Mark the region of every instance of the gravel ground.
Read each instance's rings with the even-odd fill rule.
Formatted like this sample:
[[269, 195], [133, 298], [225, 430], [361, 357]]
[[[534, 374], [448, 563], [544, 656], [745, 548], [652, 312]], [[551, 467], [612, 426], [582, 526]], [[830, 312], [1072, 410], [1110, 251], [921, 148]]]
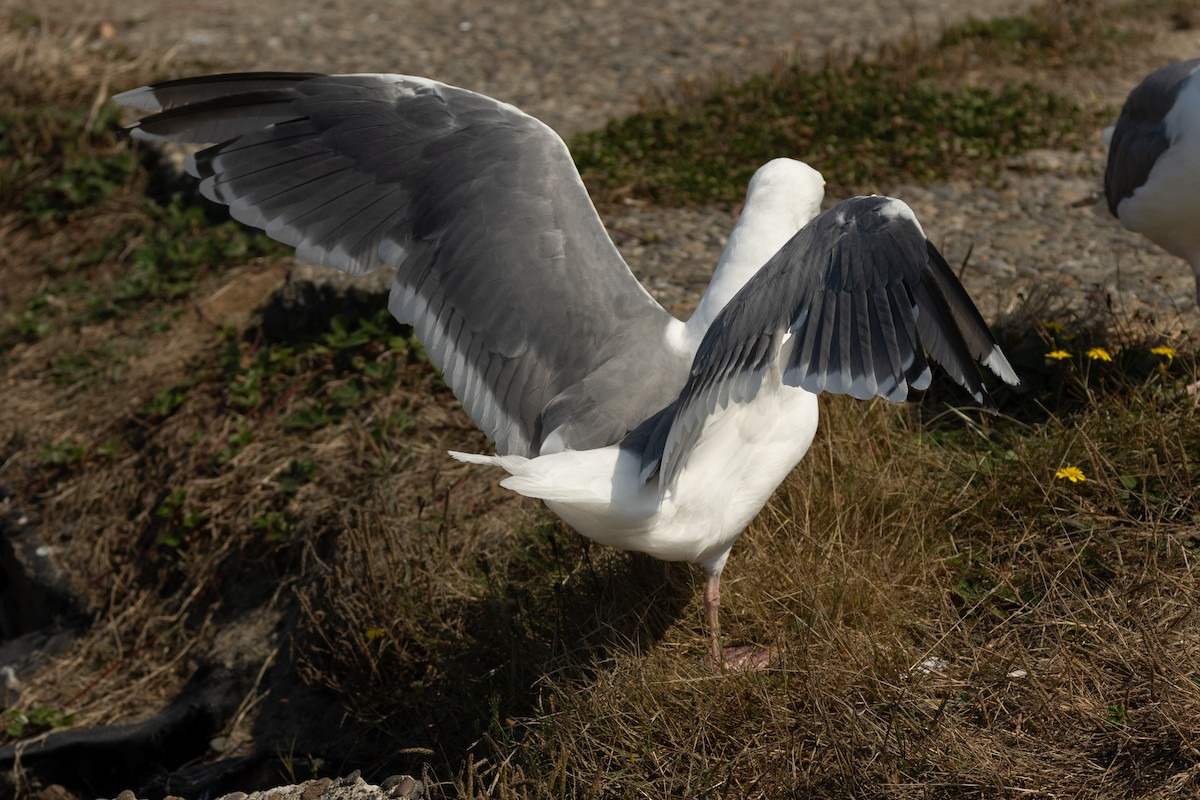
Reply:
[[[479, 0], [363, 2], [352, 0], [297, 0], [293, 2], [164, 2], [89, 0], [81, 18], [79, 0], [45, 0], [36, 7], [51, 20], [91, 25], [107, 20], [118, 37], [137, 50], [161, 55], [169, 69], [183, 73], [243, 69], [309, 70], [331, 72], [399, 72], [426, 76], [482, 92], [518, 105], [564, 135], [598, 126], [613, 117], [630, 113], [645, 94], [716, 73], [737, 76], [762, 70], [795, 52], [818, 57], [830, 47], [855, 47], [896, 37], [908, 31], [935, 32], [945, 23], [969, 16], [988, 17], [1033, 5], [1029, 0], [981, 0], [967, 5], [950, 0], [862, 0], [854, 5], [813, 0], [756, 0], [747, 4], [721, 0], [568, 0]], [[29, 7], [27, 0], [0, 0], [0, 6]]]

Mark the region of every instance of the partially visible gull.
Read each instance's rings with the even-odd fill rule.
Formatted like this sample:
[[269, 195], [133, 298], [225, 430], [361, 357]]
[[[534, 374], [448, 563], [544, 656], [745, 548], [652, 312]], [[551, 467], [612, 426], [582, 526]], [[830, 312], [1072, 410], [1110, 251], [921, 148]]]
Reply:
[[1127, 228], [1140, 233], [1169, 252], [1188, 261], [1196, 276], [1196, 303], [1200, 308], [1200, 58], [1171, 64], [1152, 73], [1129, 94], [1111, 134], [1105, 180], [1105, 194], [1110, 212]]
[[1013, 385], [1018, 380], [973, 303], [905, 203], [886, 197], [856, 197], [819, 214], [825, 183], [818, 172], [798, 161], [778, 158], [759, 169], [750, 182], [745, 207], [698, 308], [685, 323], [667, 313], [635, 279], [607, 234], [562, 140], [549, 127], [504, 102], [427, 79], [389, 74], [337, 75], [254, 73], [191, 78], [134, 89], [114, 98], [125, 107], [158, 112], [130, 126], [134, 139], [217, 143], [186, 162], [205, 196], [228, 206], [233, 217], [295, 247], [300, 258], [360, 275], [388, 263], [398, 268], [388, 307], [399, 321], [411, 325], [467, 412], [495, 444], [497, 455], [451, 454], [462, 460], [497, 466], [510, 472], [501, 485], [544, 502], [582, 535], [610, 546], [700, 565], [709, 575], [704, 594], [709, 632], [709, 658], [714, 665], [755, 666], [765, 662], [762, 650], [720, 647], [719, 579], [734, 542], [811, 445], [818, 421], [816, 395], [822, 391], [901, 401], [931, 382], [925, 350], [979, 403], [992, 409], [977, 361]]

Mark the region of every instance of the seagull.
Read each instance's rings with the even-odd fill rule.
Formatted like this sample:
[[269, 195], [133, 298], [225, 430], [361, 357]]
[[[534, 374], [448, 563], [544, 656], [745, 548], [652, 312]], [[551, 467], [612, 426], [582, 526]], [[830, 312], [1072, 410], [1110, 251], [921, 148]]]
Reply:
[[980, 363], [1014, 386], [1019, 381], [972, 300], [904, 202], [889, 197], [855, 197], [821, 213], [825, 180], [809, 165], [787, 158], [772, 160], [753, 174], [741, 214], [699, 305], [686, 322], [673, 317], [639, 284], [606, 232], [563, 140], [545, 124], [500, 100], [424, 78], [390, 74], [240, 73], [181, 79], [133, 89], [113, 98], [123, 107], [151, 113], [127, 129], [136, 141], [215, 143], [186, 160], [203, 196], [228, 206], [232, 217], [296, 248], [298, 258], [360, 275], [389, 264], [397, 269], [387, 306], [400, 323], [410, 324], [470, 417], [495, 445], [495, 455], [452, 453], [455, 458], [506, 470], [503, 486], [544, 503], [583, 536], [611, 547], [699, 565], [706, 573], [707, 662], [717, 669], [763, 667], [771, 657], [761, 647], [722, 648], [719, 635], [720, 577], [735, 541], [810, 447], [817, 427], [819, 392], [902, 401], [932, 381], [926, 351], [984, 408], [995, 409], [981, 378]]
[[1129, 94], [1109, 137], [1109, 151], [1104, 183], [1108, 209], [1128, 229], [1138, 232], [1170, 253], [1187, 260], [1196, 276], [1196, 304], [1200, 308], [1200, 58], [1173, 63], [1150, 74]]

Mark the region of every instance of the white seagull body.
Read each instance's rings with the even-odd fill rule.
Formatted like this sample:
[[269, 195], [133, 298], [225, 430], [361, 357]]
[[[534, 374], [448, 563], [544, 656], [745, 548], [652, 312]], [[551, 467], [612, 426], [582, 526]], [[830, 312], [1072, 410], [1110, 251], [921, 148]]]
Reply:
[[1110, 211], [1126, 228], [1140, 233], [1167, 251], [1188, 261], [1196, 277], [1196, 304], [1200, 308], [1200, 58], [1175, 63], [1152, 73], [1130, 93], [1109, 138], [1109, 152], [1105, 176], [1105, 194]]
[[560, 451], [530, 459], [520, 456], [487, 456], [451, 453], [461, 460], [500, 466], [511, 474], [500, 485], [523, 495], [543, 499], [551, 510], [580, 533], [597, 542], [623, 550], [642, 552], [667, 561], [686, 561], [700, 565], [711, 575], [720, 573], [735, 541], [808, 449], [816, 432], [818, 414], [815, 394], [784, 384], [777, 364], [770, 365], [753, 403], [735, 402], [715, 410], [703, 421], [703, 428], [668, 492], [662, 492], [660, 482], [641, 480], [641, 452], [627, 443], [580, 451]]
[[638, 283], [611, 242], [561, 139], [542, 123], [509, 105], [456, 87], [409, 76], [254, 73], [186, 79], [136, 89], [116, 97], [124, 106], [159, 112], [130, 127], [135, 139], [218, 143], [187, 161], [205, 196], [229, 206], [232, 216], [296, 247], [299, 257], [358, 274], [388, 263], [398, 268], [388, 308], [403, 323], [410, 323], [470, 416], [494, 442], [498, 455], [452, 454], [461, 459], [508, 470], [502, 486], [538, 499], [583, 535], [607, 545], [704, 567], [711, 656], [713, 663], [759, 664], [760, 654], [723, 652], [718, 638], [719, 578], [733, 544], [812, 443], [817, 423], [816, 394], [824, 391], [900, 401], [932, 380], [925, 349], [980, 403], [991, 407], [976, 364], [982, 363], [1011, 384], [1018, 381], [971, 300], [903, 202], [885, 197], [855, 197], [820, 215], [824, 183], [818, 172], [797, 161], [778, 159], [760, 168], [750, 183], [746, 203], [705, 296], [686, 324], [669, 315]]

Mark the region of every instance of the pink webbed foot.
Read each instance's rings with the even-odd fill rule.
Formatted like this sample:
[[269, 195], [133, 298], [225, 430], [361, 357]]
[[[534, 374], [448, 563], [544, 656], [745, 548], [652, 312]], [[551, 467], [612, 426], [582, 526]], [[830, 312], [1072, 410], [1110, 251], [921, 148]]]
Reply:
[[723, 672], [727, 671], [738, 672], [760, 670], [769, 667], [778, 655], [775, 649], [752, 645], [745, 645], [732, 647], [720, 648], [720, 656], [716, 657], [711, 653], [705, 658], [705, 663], [716, 672]]

